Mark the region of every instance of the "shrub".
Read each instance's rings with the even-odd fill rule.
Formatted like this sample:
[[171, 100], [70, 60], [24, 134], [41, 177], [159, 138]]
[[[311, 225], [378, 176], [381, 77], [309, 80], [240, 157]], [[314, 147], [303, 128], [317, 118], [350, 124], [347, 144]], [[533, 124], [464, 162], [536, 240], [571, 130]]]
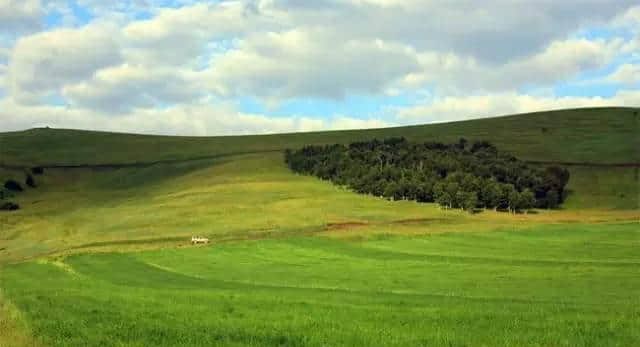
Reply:
[[36, 187], [36, 185], [35, 181], [32, 176], [28, 174], [25, 180], [25, 184], [29, 186], [30, 187]]
[[9, 211], [13, 210], [17, 210], [20, 208], [18, 204], [11, 202], [5, 202], [0, 204], [0, 210], [7, 210]]
[[6, 181], [4, 185], [5, 188], [11, 191], [23, 191], [23, 189], [21, 185], [17, 182], [14, 180], [10, 179]]
[[33, 167], [31, 170], [33, 174], [40, 175], [44, 173], [44, 168], [40, 167]]
[[1, 190], [0, 188], [0, 200], [2, 200], [10, 198], [14, 196], [14, 194], [10, 191], [6, 189], [2, 188]]

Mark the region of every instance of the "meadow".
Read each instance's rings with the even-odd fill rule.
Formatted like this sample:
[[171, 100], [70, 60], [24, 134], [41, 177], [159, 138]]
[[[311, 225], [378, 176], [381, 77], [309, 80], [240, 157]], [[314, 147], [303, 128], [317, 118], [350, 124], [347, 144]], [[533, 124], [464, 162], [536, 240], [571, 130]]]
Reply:
[[462, 346], [633, 346], [640, 340], [640, 245], [637, 224], [612, 224], [533, 227], [516, 231], [508, 229], [473, 233], [443, 233], [412, 237], [382, 236], [351, 242], [323, 237], [233, 242], [207, 247], [126, 253], [87, 254], [15, 265], [3, 272], [4, 290], [28, 318], [42, 345], [58, 346], [81, 345], [175, 346], [246, 345], [370, 346], [375, 345], [404, 346], [411, 345]]
[[[37, 186], [15, 196], [22, 209], [0, 215], [0, 346], [286, 345], [627, 346], [640, 344], [640, 197], [637, 110], [620, 108], [562, 111], [416, 127], [300, 134], [203, 138], [146, 136], [49, 129], [0, 134], [0, 178], [23, 179], [23, 167], [45, 165], [44, 175], [35, 175]], [[435, 204], [388, 200], [354, 193], [317, 178], [293, 174], [284, 164], [281, 150], [309, 143], [330, 143], [400, 135], [417, 140], [492, 139], [499, 147], [525, 160], [570, 163], [569, 195], [561, 209], [514, 215], [490, 211], [472, 215], [458, 210], [441, 211]], [[188, 244], [192, 234], [211, 238], [212, 245], [194, 247]]]

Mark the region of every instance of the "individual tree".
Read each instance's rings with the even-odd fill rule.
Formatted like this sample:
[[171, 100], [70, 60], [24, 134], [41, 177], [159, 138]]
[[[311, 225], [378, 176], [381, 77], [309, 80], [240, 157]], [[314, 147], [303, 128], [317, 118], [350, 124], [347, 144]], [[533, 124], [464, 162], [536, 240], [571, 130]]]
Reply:
[[482, 205], [486, 208], [491, 208], [496, 210], [500, 204], [500, 199], [501, 191], [499, 183], [493, 177], [488, 179], [484, 180], [480, 188], [480, 201]]
[[452, 207], [452, 200], [453, 200], [449, 193], [445, 191], [444, 191], [436, 197], [436, 202], [440, 205], [438, 206], [442, 207], [446, 209]]
[[36, 187], [36, 185], [35, 181], [32, 176], [28, 174], [26, 177], [25, 182], [26, 185], [30, 187]]
[[514, 212], [517, 207], [519, 200], [519, 193], [512, 184], [502, 184], [502, 190], [501, 199], [510, 213]]
[[441, 207], [448, 208], [452, 207], [452, 197], [450, 193], [446, 189], [447, 186], [445, 182], [439, 182], [434, 185], [434, 194], [435, 200]]
[[460, 190], [457, 190], [453, 199], [453, 207], [458, 208], [460, 208], [464, 210], [464, 206], [465, 200], [467, 197], [467, 192]]
[[399, 189], [399, 185], [395, 182], [391, 182], [386, 185], [386, 186], [383, 194], [385, 198], [396, 200], [400, 200], [401, 198]]
[[545, 198], [545, 202], [546, 208], [551, 209], [553, 209], [557, 207], [559, 203], [559, 195], [557, 191], [552, 189], [547, 192]]
[[466, 211], [470, 213], [474, 213], [475, 208], [477, 207], [478, 201], [478, 196], [476, 192], [463, 192], [462, 195], [461, 208]]
[[524, 191], [520, 193], [520, 195], [519, 208], [523, 210], [527, 211], [535, 206], [535, 197], [533, 192], [529, 189], [525, 189]]
[[450, 202], [449, 207], [452, 208], [457, 207], [459, 206], [457, 196], [457, 194], [459, 190], [459, 185], [457, 182], [453, 181], [448, 181], [445, 186], [445, 190], [450, 198]]

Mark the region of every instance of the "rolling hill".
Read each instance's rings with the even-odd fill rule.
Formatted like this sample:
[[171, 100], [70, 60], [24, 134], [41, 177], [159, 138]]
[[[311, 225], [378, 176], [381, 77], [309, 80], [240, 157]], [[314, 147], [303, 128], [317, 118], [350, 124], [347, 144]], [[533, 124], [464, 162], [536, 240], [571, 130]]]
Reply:
[[524, 160], [611, 164], [640, 163], [640, 139], [637, 135], [640, 128], [640, 111], [636, 108], [592, 108], [543, 112], [456, 122], [392, 128], [245, 136], [200, 137], [154, 136], [43, 128], [0, 134], [0, 163], [16, 165], [67, 165], [145, 163], [196, 158], [210, 158], [215, 156], [270, 151], [281, 151], [287, 148], [296, 148], [308, 144], [347, 143], [367, 139], [403, 136], [412, 141], [427, 141], [456, 142], [461, 136], [471, 140], [489, 139], [501, 150], [505, 150]]
[[[0, 259], [18, 259], [56, 252], [93, 243], [126, 242], [141, 240], [157, 243], [173, 242], [193, 233], [219, 237], [234, 238], [243, 235], [324, 229], [328, 223], [355, 220], [369, 222], [390, 215], [389, 220], [419, 218], [434, 213], [431, 206], [384, 202], [369, 197], [359, 196], [314, 179], [293, 174], [283, 165], [282, 150], [309, 144], [346, 143], [363, 139], [402, 136], [415, 141], [437, 140], [452, 143], [462, 136], [471, 140], [489, 139], [501, 149], [526, 160], [545, 163], [565, 163], [570, 170], [569, 196], [561, 212], [575, 216], [586, 210], [637, 212], [639, 204], [640, 133], [637, 108], [596, 108], [536, 113], [442, 124], [382, 129], [229, 137], [177, 137], [138, 135], [57, 129], [38, 129], [0, 134], [0, 178], [23, 181], [25, 167], [44, 166], [46, 174], [35, 177], [39, 187], [20, 194], [15, 198], [23, 207], [20, 211], [3, 214], [4, 236], [0, 244], [5, 250]], [[298, 212], [293, 216], [282, 215], [289, 208]]]
[[[24, 207], [19, 211], [2, 216], [6, 234], [0, 244], [5, 250], [0, 259], [11, 259], [55, 252], [92, 243], [127, 242], [132, 239], [144, 239], [161, 243], [181, 239], [194, 232], [211, 236], [234, 238], [241, 234], [293, 232], [303, 229], [321, 230], [334, 221], [383, 219], [386, 214], [398, 219], [420, 218], [431, 213], [426, 205], [405, 206], [356, 195], [308, 177], [300, 177], [288, 171], [283, 163], [281, 151], [286, 148], [296, 148], [305, 144], [346, 143], [362, 139], [401, 136], [417, 141], [435, 140], [452, 142], [463, 136], [471, 140], [488, 139], [500, 148], [525, 160], [547, 163], [567, 163], [570, 170], [569, 198], [564, 206], [565, 212], [576, 215], [584, 209], [638, 211], [640, 152], [638, 110], [630, 108], [597, 108], [536, 113], [452, 123], [382, 129], [231, 137], [171, 137], [92, 132], [75, 130], [39, 129], [0, 134], [0, 178], [24, 179], [24, 167], [45, 166], [45, 174], [36, 178], [39, 187], [18, 195], [17, 201]], [[278, 212], [296, 208], [296, 216], [286, 216]], [[346, 208], [358, 204], [363, 205], [356, 209]]]
[[[152, 340], [155, 345], [370, 345], [377, 341], [389, 345], [426, 344], [448, 345], [497, 344], [515, 335], [523, 337], [511, 345], [548, 345], [564, 340], [570, 345], [628, 345], [639, 340], [637, 293], [640, 263], [637, 252], [640, 211], [640, 111], [635, 108], [596, 108], [544, 112], [439, 124], [380, 129], [230, 137], [169, 137], [41, 128], [0, 134], [0, 179], [24, 180], [24, 171], [36, 166], [44, 167], [43, 175], [34, 175], [37, 186], [15, 195], [21, 210], [0, 213], [0, 290], [0, 311], [19, 312], [12, 321], [0, 320], [0, 345], [20, 329], [22, 341], [36, 340], [47, 345], [140, 345]], [[523, 216], [486, 211], [473, 216], [459, 211], [441, 211], [436, 205], [384, 199], [357, 194], [312, 177], [296, 175], [284, 166], [282, 150], [310, 144], [329, 144], [400, 136], [415, 141], [489, 140], [500, 149], [537, 165], [560, 164], [570, 169], [569, 196], [560, 210], [542, 210]], [[214, 246], [191, 248], [187, 241], [193, 234], [211, 238]], [[185, 327], [189, 319], [199, 330], [194, 334]], [[419, 329], [426, 316], [433, 329]], [[194, 302], [206, 302], [200, 309], [190, 305]]]

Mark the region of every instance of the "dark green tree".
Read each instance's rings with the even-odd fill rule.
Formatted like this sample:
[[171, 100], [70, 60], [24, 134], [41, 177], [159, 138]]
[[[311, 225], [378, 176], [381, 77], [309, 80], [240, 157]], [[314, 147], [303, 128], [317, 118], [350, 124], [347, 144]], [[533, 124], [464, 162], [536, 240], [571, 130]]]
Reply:
[[30, 187], [36, 187], [36, 185], [35, 181], [32, 176], [28, 174], [26, 177], [25, 182], [26, 185]]
[[4, 188], [11, 191], [18, 192], [23, 191], [23, 188], [17, 181], [10, 179], [4, 183]]
[[463, 210], [464, 210], [470, 213], [474, 213], [475, 208], [477, 207], [478, 201], [478, 196], [476, 192], [465, 192], [464, 195], [464, 199], [462, 205]]
[[464, 138], [453, 144], [444, 144], [436, 142], [411, 143], [402, 138], [355, 142], [345, 146], [340, 144], [317, 146], [305, 146], [297, 150], [285, 150], [285, 162], [295, 172], [311, 175], [345, 186], [359, 193], [381, 196], [396, 200], [404, 199], [425, 202], [436, 202], [448, 208], [455, 207], [466, 208], [470, 206], [468, 193], [476, 193], [475, 207], [502, 209], [513, 211], [526, 210], [533, 206], [543, 208], [554, 208], [563, 201], [570, 173], [565, 169], [556, 166], [542, 169], [528, 165], [512, 156], [498, 151], [496, 147], [486, 141], [474, 142], [471, 147]]

